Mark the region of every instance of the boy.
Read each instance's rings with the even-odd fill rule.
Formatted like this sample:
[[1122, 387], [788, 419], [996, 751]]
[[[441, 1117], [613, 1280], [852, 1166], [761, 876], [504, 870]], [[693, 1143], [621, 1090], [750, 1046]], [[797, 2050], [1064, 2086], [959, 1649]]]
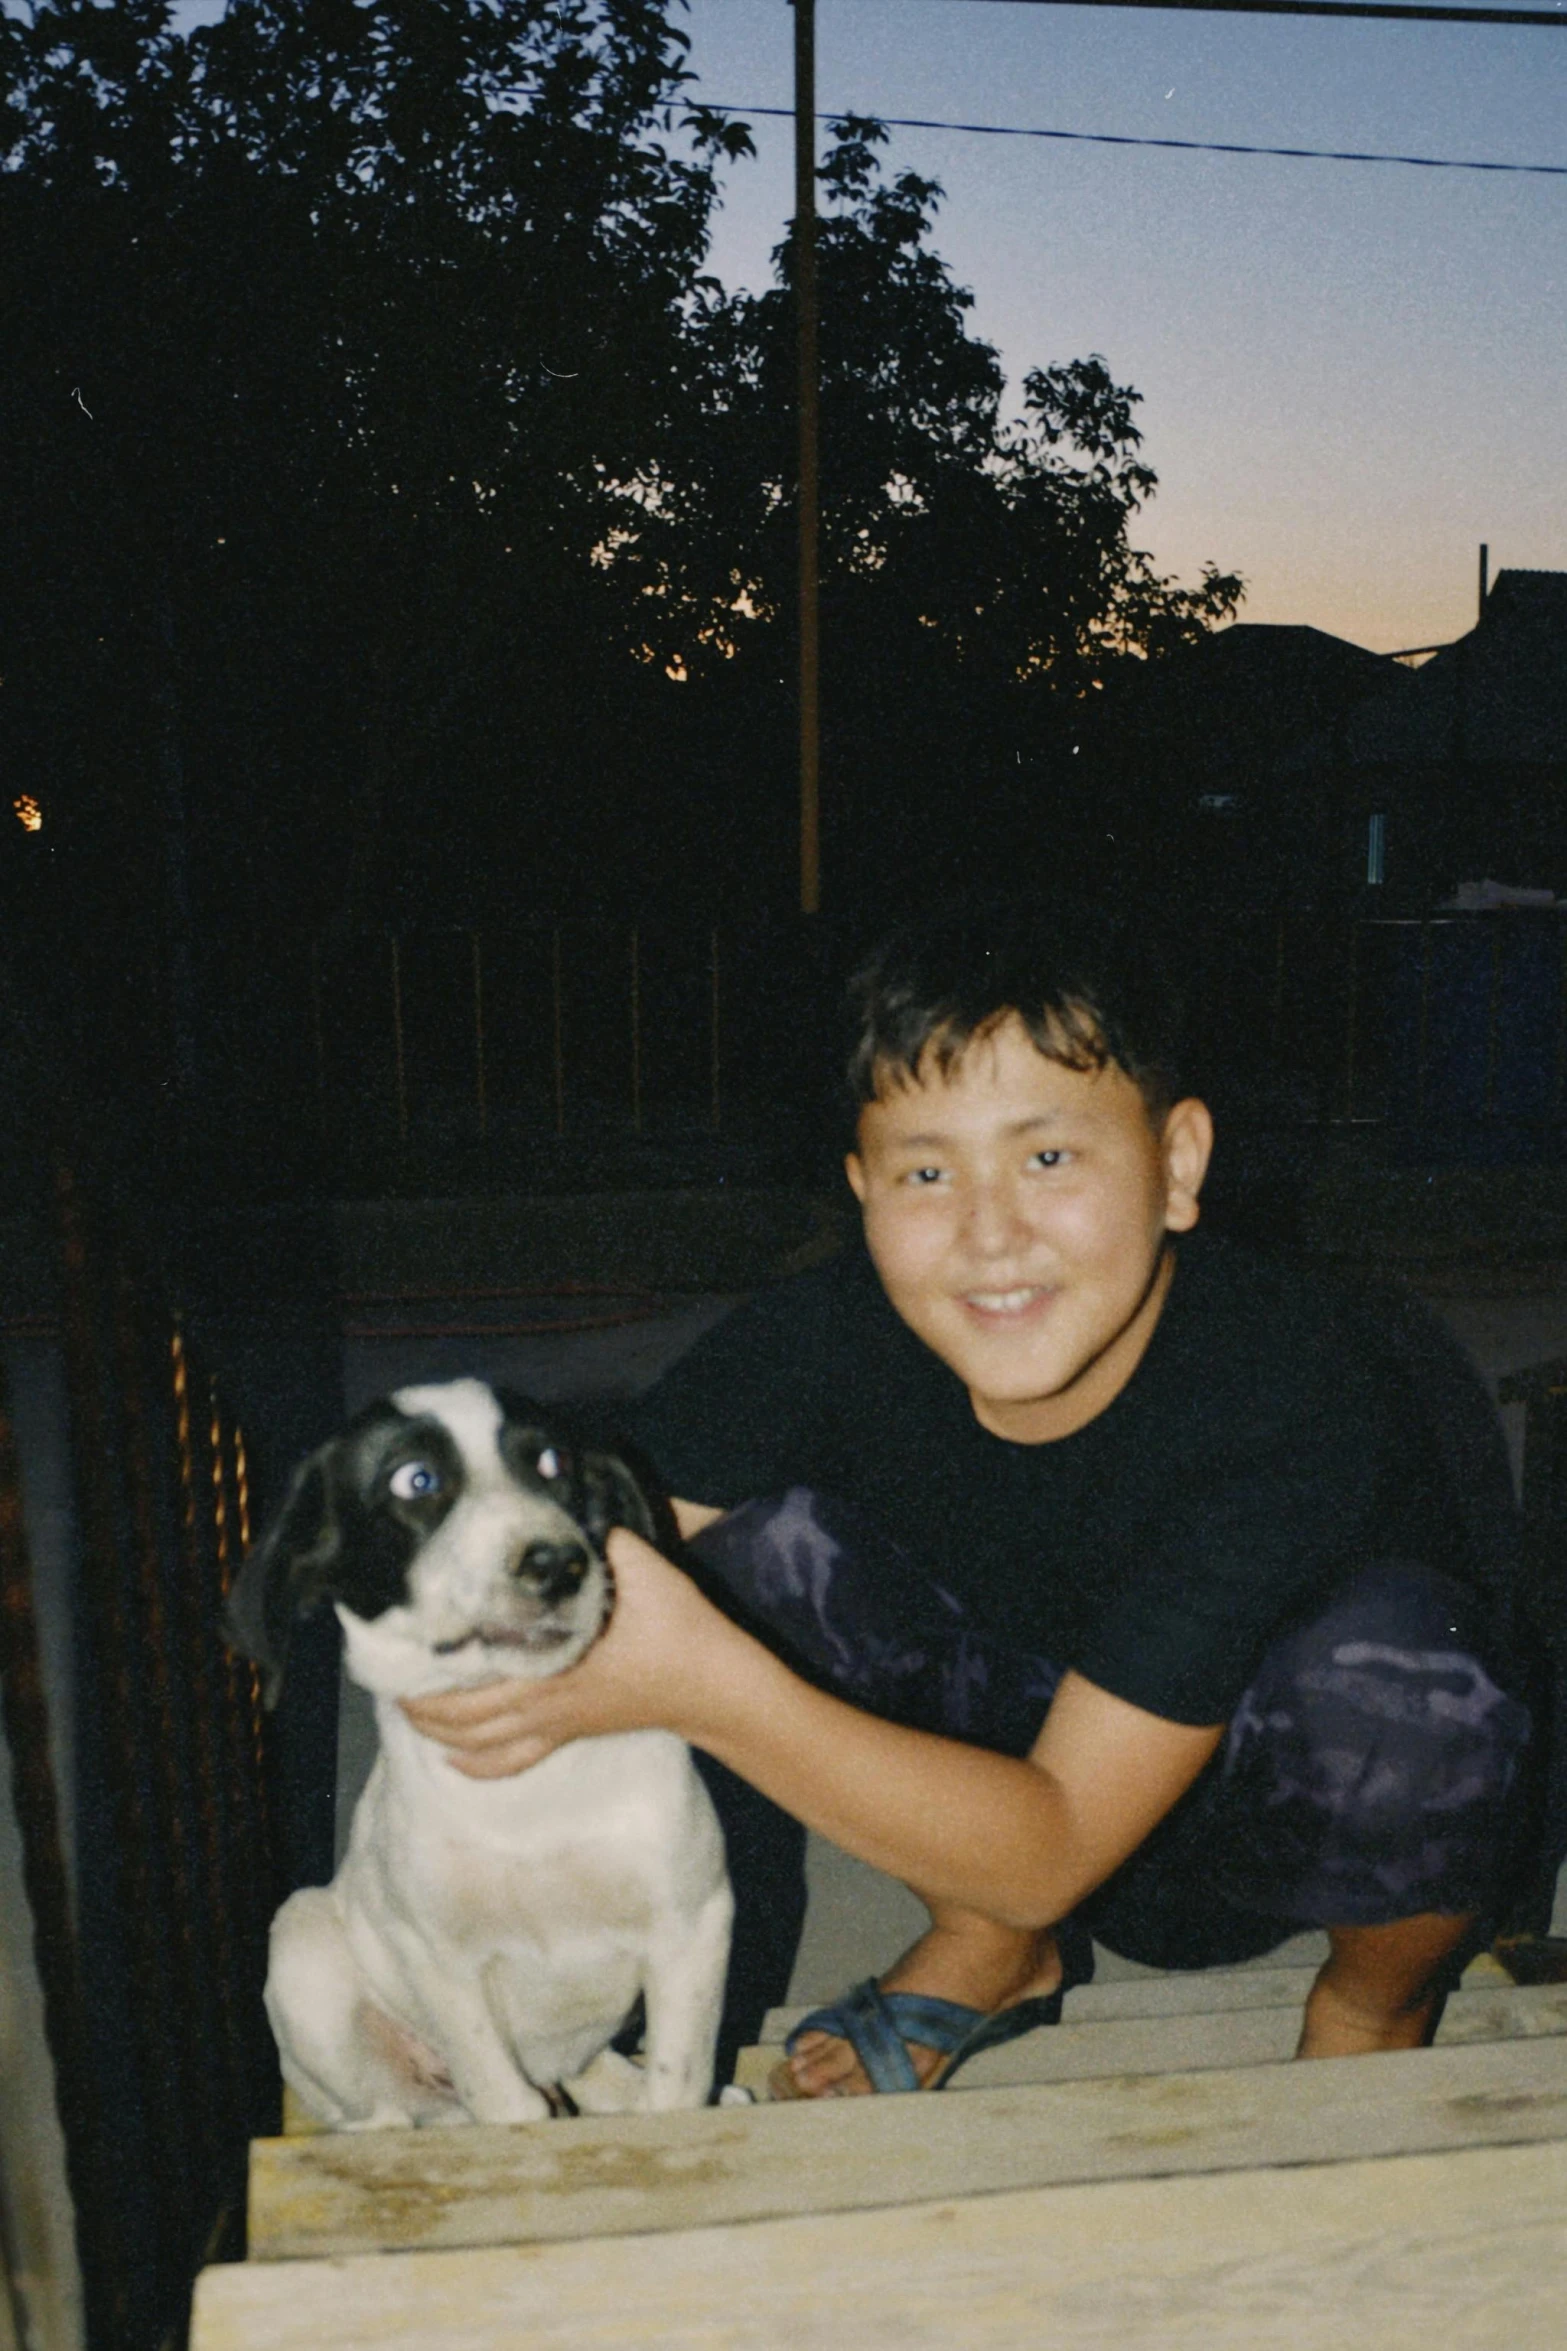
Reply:
[[1167, 992], [1126, 947], [1045, 912], [895, 940], [858, 982], [857, 1133], [846, 1171], [863, 1213], [864, 1247], [744, 1307], [676, 1366], [641, 1408], [638, 1433], [675, 1493], [681, 1530], [744, 1622], [631, 1536], [616, 1535], [617, 1613], [602, 1642], [570, 1676], [410, 1703], [411, 1718], [477, 1777], [520, 1770], [569, 1737], [656, 1723], [679, 1732], [797, 1818], [912, 1887], [931, 1909], [932, 1929], [884, 1976], [816, 2015], [795, 2037], [774, 2089], [795, 2097], [938, 2085], [976, 2048], [1059, 2015], [1061, 1990], [1086, 1972], [1087, 1933], [1154, 1965], [1206, 1965], [1255, 1955], [1309, 1925], [1327, 1928], [1332, 1950], [1307, 2001], [1299, 2053], [1313, 2057], [1419, 2045], [1494, 1899], [1512, 1825], [1507, 1800], [1529, 1725], [1506, 1650], [1511, 1497], [1489, 1406], [1440, 1336], [1393, 1300], [1373, 1314], [1295, 1272], [1196, 1234], [1212, 1120], [1178, 1084]]

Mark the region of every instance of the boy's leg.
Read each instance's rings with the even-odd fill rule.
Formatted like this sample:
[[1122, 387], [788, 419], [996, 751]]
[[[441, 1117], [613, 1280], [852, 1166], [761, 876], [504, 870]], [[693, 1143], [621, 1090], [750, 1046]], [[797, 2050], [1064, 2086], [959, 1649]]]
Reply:
[[1428, 1912], [1384, 1925], [1329, 1928], [1331, 1951], [1308, 1997], [1297, 2055], [1304, 2058], [1353, 2055], [1423, 2046], [1439, 2021], [1446, 1966], [1473, 1928], [1474, 1917]]
[[1240, 1960], [1303, 1928], [1326, 1928], [1332, 1949], [1308, 2000], [1299, 2054], [1320, 2056], [1419, 2046], [1435, 2027], [1444, 1993], [1503, 1892], [1516, 1829], [1512, 1793], [1529, 1724], [1528, 1709], [1497, 1684], [1483, 1659], [1484, 1616], [1466, 1588], [1421, 1567], [1389, 1562], [1369, 1569], [1344, 1588], [1320, 1616], [1274, 1645], [1237, 1710], [1224, 1750], [1190, 1796], [1088, 1907], [1096, 1934], [1131, 1956], [1161, 1965], [1206, 1966]]
[[715, 2064], [715, 2079], [720, 2085], [731, 2080], [739, 2050], [758, 2042], [765, 2014], [785, 2001], [806, 1910], [804, 1863], [806, 1836], [801, 1824], [711, 1757], [697, 1751], [694, 1760], [712, 1798], [724, 1836], [728, 1870], [735, 1898], [734, 1924]]
[[[800, 1671], [871, 1712], [1013, 1753], [1026, 1753], [1044, 1719], [1058, 1676], [1044, 1661], [999, 1652], [968, 1633], [960, 1611], [875, 1529], [834, 1499], [799, 1488], [745, 1505], [708, 1528], [688, 1546], [714, 1594]], [[1019, 1932], [972, 1912], [929, 1903], [933, 1926], [880, 1979], [882, 1989], [917, 1992], [990, 2013], [1057, 1990], [1063, 1973], [1054, 1933]], [[870, 2087], [851, 2047], [837, 2036], [813, 2033], [798, 2043], [789, 2064], [796, 2095], [848, 2095]], [[942, 2062], [937, 2052], [912, 2043], [910, 2058], [922, 2082]], [[737, 1888], [737, 1918], [744, 1918], [748, 1889]]]

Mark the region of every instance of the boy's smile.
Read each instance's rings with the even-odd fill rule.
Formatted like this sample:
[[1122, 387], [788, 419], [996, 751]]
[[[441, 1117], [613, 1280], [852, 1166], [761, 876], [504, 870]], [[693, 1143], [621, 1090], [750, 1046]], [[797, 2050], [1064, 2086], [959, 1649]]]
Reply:
[[1053, 1061], [1037, 1050], [1021, 1020], [1011, 1016], [975, 1038], [944, 1075], [929, 1054], [915, 1083], [893, 1083], [861, 1112], [858, 1149], [847, 1160], [848, 1179], [862, 1205], [867, 1243], [888, 1297], [903, 1320], [964, 1382], [981, 1425], [1016, 1442], [1043, 1442], [1072, 1433], [1102, 1411], [1132, 1376], [1157, 1323], [1173, 1268], [1164, 1237], [1193, 1226], [1212, 1139], [1210, 1115], [1195, 1099], [1178, 1102], [1157, 1131], [1137, 1085], [1115, 1064], [1084, 1072]]

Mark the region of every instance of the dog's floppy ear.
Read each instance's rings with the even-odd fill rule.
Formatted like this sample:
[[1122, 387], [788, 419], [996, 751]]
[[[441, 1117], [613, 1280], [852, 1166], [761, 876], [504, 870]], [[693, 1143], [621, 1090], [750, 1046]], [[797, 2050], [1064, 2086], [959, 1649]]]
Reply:
[[246, 1559], [234, 1581], [224, 1609], [224, 1633], [231, 1645], [256, 1663], [262, 1672], [264, 1704], [274, 1708], [279, 1697], [293, 1623], [323, 1599], [342, 1541], [334, 1475], [336, 1440], [309, 1457], [294, 1473], [279, 1512]]
[[658, 1548], [667, 1551], [675, 1534], [673, 1515], [650, 1479], [621, 1450], [584, 1449], [579, 1458], [582, 1498], [581, 1523], [601, 1556], [610, 1528], [624, 1526]]

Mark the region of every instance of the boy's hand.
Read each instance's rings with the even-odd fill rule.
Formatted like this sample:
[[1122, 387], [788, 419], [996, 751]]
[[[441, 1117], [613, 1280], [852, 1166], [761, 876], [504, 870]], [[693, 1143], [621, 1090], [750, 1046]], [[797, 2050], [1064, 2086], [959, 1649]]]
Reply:
[[606, 1631], [576, 1666], [540, 1680], [503, 1680], [401, 1702], [415, 1729], [446, 1747], [453, 1766], [474, 1779], [500, 1778], [521, 1772], [572, 1739], [647, 1728], [665, 1728], [690, 1737], [698, 1720], [703, 1683], [717, 1670], [726, 1635], [743, 1639], [681, 1571], [630, 1531], [615, 1529], [607, 1546], [616, 1581], [616, 1605]]

